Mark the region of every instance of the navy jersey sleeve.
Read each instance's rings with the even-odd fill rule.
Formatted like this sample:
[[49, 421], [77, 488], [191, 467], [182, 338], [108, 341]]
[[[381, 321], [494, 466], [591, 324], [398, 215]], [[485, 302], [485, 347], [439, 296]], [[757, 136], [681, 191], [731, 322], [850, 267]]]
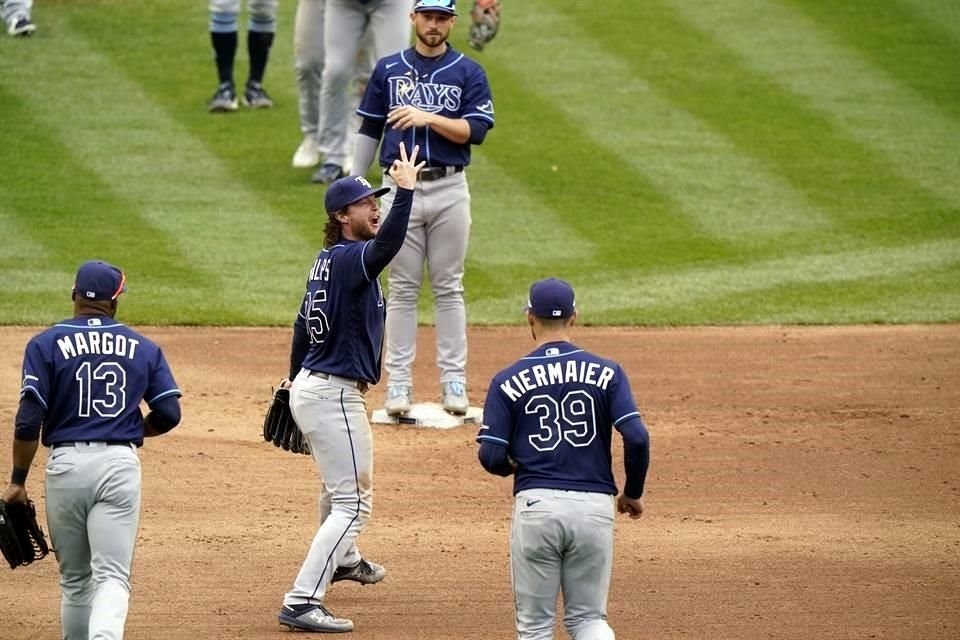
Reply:
[[49, 407], [49, 396], [52, 380], [52, 363], [45, 357], [39, 341], [34, 337], [28, 344], [25, 350], [23, 365], [23, 377], [20, 395], [22, 397], [27, 394], [33, 395], [46, 411]]
[[384, 96], [384, 89], [385, 85], [384, 78], [386, 71], [385, 67], [386, 59], [381, 59], [376, 65], [372, 74], [367, 83], [365, 91], [358, 108], [357, 113], [365, 118], [373, 120], [385, 121], [387, 114], [387, 102]]
[[182, 394], [175, 381], [171, 370], [163, 354], [162, 350], [158, 347], [151, 363], [148, 384], [144, 397], [148, 405], [152, 407], [161, 400], [171, 397], [180, 397]]
[[634, 417], [641, 417], [632, 394], [628, 378], [622, 368], [618, 364], [615, 370], [616, 372], [611, 382], [610, 391], [610, 415], [614, 426], [619, 429], [621, 424]]
[[492, 382], [486, 397], [483, 413], [483, 422], [476, 439], [479, 443], [490, 442], [502, 445], [508, 448], [511, 444], [513, 427], [510, 406], [505, 396], [500, 389], [499, 375]]
[[477, 119], [486, 122], [488, 129], [494, 127], [494, 109], [491, 89], [485, 73], [480, 65], [471, 65], [471, 71], [464, 92], [462, 103], [461, 117], [468, 120]]

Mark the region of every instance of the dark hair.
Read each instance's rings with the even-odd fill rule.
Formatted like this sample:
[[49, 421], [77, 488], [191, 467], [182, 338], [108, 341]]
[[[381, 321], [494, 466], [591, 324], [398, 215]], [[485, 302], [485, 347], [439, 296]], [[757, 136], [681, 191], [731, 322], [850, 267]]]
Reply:
[[560, 329], [570, 324], [571, 320], [575, 314], [565, 318], [546, 318], [538, 316], [535, 316], [542, 326], [546, 328]]
[[334, 246], [339, 240], [342, 234], [342, 224], [337, 218], [338, 215], [345, 213], [346, 209], [342, 209], [335, 212], [328, 214], [328, 220], [324, 228], [324, 248], [328, 248]]

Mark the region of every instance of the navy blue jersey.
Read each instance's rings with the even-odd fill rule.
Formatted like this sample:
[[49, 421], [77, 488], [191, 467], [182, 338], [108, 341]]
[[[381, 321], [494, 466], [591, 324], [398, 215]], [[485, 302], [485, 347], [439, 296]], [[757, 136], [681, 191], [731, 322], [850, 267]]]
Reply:
[[483, 413], [483, 423], [476, 440], [503, 444], [516, 465], [513, 493], [532, 488], [544, 488], [617, 494], [617, 488], [613, 477], [611, 447], [612, 429], [639, 415], [626, 374], [617, 363], [597, 356], [566, 342], [551, 342], [542, 346], [495, 376], [488, 391]]
[[302, 368], [374, 383], [379, 381], [386, 311], [385, 301], [378, 277], [379, 273], [367, 274], [363, 254], [374, 241], [352, 241], [341, 239], [339, 243], [320, 252], [308, 276], [306, 290], [297, 321], [306, 327], [310, 345], [302, 364]]
[[149, 406], [165, 398], [181, 395], [169, 366], [159, 346], [130, 328], [106, 316], [80, 316], [57, 324], [31, 339], [25, 350], [21, 395], [33, 394], [45, 410], [41, 440], [44, 445], [82, 441], [131, 442], [141, 446], [145, 435], [140, 403], [144, 399]]
[[[495, 121], [491, 91], [485, 72], [479, 64], [448, 46], [446, 53], [435, 59], [423, 57], [411, 48], [381, 59], [376, 65], [358, 110], [359, 115], [384, 123], [389, 112], [396, 107], [410, 105], [427, 112], [454, 119], [478, 119], [486, 122], [491, 129]], [[470, 144], [453, 142], [425, 127], [412, 127], [404, 131], [394, 129], [388, 125], [385, 129], [379, 161], [382, 167], [389, 167], [399, 156], [399, 143], [404, 142], [407, 150], [420, 145], [420, 159], [426, 161], [428, 166], [465, 166], [470, 164]]]

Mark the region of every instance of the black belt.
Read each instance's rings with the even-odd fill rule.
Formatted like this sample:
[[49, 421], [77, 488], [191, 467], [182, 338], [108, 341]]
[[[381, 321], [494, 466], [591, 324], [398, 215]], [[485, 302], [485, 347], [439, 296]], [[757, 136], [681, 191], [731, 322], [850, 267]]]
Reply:
[[318, 378], [330, 380], [339, 381], [355, 387], [362, 393], [366, 393], [369, 388], [369, 386], [366, 381], [347, 378], [341, 376], [328, 374], [324, 372], [315, 371], [311, 371], [310, 375]]
[[[460, 165], [454, 166], [445, 166], [425, 167], [418, 173], [418, 178], [423, 181], [433, 181], [460, 173], [464, 171], [464, 166]], [[389, 175], [389, 170], [384, 170], [385, 175]]]

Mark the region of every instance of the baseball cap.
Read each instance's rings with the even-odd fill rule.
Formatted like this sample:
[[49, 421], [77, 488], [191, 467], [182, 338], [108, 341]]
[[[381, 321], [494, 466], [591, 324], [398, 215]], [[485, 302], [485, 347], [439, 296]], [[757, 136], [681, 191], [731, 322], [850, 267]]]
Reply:
[[570, 284], [562, 280], [554, 278], [548, 278], [534, 283], [530, 289], [527, 309], [535, 316], [548, 319], [567, 318], [575, 314], [575, 296], [574, 291]]
[[389, 192], [390, 187], [384, 187], [375, 190], [363, 176], [348, 176], [335, 181], [327, 190], [325, 196], [325, 207], [328, 214], [332, 214], [345, 208], [351, 204], [372, 195], [379, 197]]
[[73, 291], [77, 296], [89, 300], [114, 300], [127, 289], [125, 274], [118, 268], [103, 261], [93, 260], [85, 262], [81, 265], [76, 275]]
[[446, 13], [453, 15], [457, 15], [456, 10], [456, 4], [455, 0], [417, 0], [414, 6], [414, 12], [429, 11], [436, 11]]

